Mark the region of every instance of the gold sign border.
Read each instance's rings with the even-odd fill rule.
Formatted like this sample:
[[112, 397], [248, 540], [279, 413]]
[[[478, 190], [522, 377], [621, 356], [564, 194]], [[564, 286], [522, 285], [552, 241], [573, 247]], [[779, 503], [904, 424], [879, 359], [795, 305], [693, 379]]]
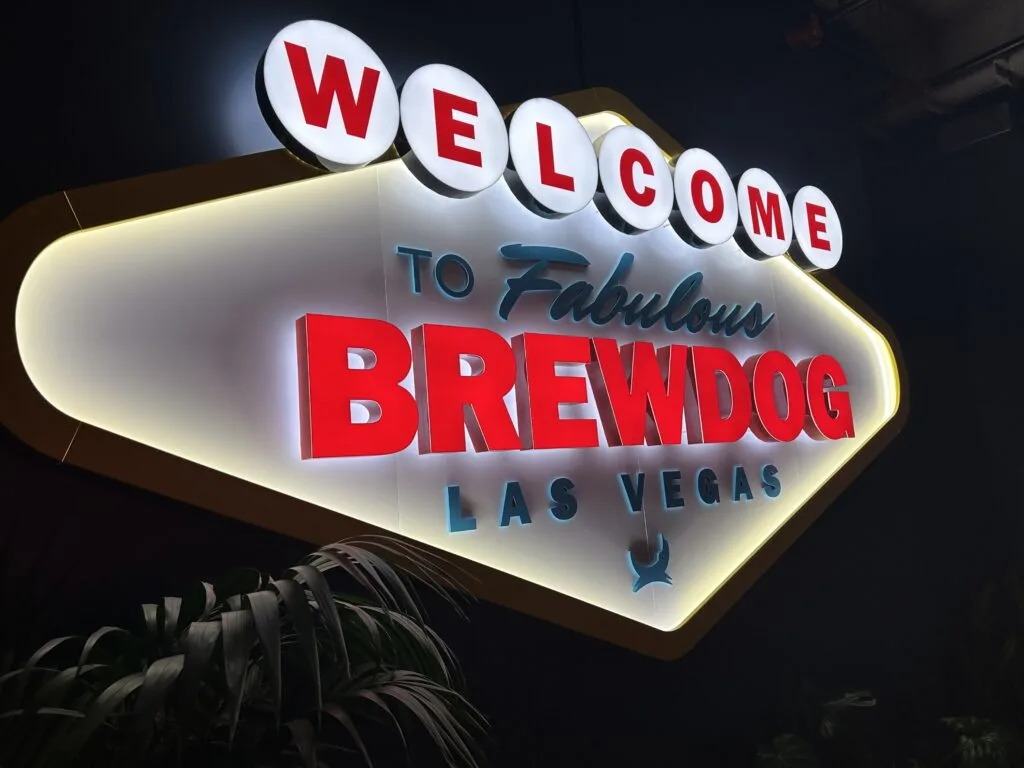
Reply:
[[[76, 231], [314, 177], [325, 173], [298, 160], [284, 149], [214, 163], [57, 193], [31, 202], [0, 223], [0, 311], [6, 319], [0, 339], [0, 421], [24, 442], [56, 460], [298, 539], [319, 544], [351, 536], [390, 532], [175, 456], [73, 419], [51, 406], [33, 386], [20, 360], [15, 333], [15, 308], [20, 285], [35, 257], [54, 241]], [[880, 332], [891, 347], [899, 375], [899, 407], [895, 416], [755, 553], [682, 627], [667, 633], [494, 569], [441, 551], [436, 552], [469, 573], [473, 590], [478, 597], [657, 658], [672, 660], [684, 655], [883, 449], [902, 428], [908, 414], [906, 370], [892, 329], [829, 274], [818, 274], [813, 277]], [[594, 88], [554, 98], [580, 116], [609, 110], [648, 133], [670, 157], [683, 148], [623, 96], [606, 88]], [[397, 157], [394, 147], [381, 160]], [[515, 105], [502, 109], [507, 116]]]

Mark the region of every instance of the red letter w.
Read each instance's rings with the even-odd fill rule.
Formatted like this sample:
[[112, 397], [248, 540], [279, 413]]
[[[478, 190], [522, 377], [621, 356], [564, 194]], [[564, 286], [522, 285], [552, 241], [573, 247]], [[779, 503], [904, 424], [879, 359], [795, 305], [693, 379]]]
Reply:
[[620, 350], [614, 339], [592, 339], [593, 361], [587, 368], [608, 444], [615, 445], [679, 445], [682, 440], [687, 352], [687, 346], [673, 345], [657, 349], [649, 342], [626, 343]]
[[303, 114], [307, 124], [322, 128], [327, 128], [332, 106], [336, 97], [339, 104], [343, 125], [349, 135], [365, 139], [380, 73], [377, 69], [365, 68], [360, 82], [358, 96], [354, 96], [345, 61], [329, 54], [326, 58], [319, 87], [315, 84], [307, 48], [285, 41], [285, 47]]

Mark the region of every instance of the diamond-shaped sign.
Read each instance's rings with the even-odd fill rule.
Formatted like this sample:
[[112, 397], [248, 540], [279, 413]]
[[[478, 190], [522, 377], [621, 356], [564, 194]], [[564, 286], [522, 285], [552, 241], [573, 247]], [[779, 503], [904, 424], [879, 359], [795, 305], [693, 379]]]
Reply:
[[[504, 181], [460, 200], [436, 193], [393, 153], [378, 163], [343, 173], [321, 173], [281, 151], [54, 195], [28, 205], [1, 224], [4, 338], [2, 420], [15, 434], [52, 457], [286, 534], [318, 542], [376, 529], [440, 550], [480, 580], [472, 588], [485, 598], [656, 656], [672, 658], [686, 651], [897, 431], [905, 414], [905, 388], [890, 332], [832, 278], [807, 274], [786, 256], [754, 261], [733, 240], [703, 250], [687, 245], [670, 225], [633, 235], [613, 228], [594, 204], [557, 218], [532, 212]], [[715, 361], [749, 361], [768, 351], [782, 353], [754, 397], [783, 399], [775, 429], [785, 428], [787, 393], [808, 391], [795, 439], [765, 439], [765, 414], [733, 441], [695, 440], [709, 408], [725, 419], [736, 396], [715, 372]], [[640, 126], [671, 157], [680, 149], [625, 99], [605, 89], [560, 97], [593, 137], [623, 124]], [[607, 406], [653, 369], [663, 377], [661, 406], [640, 399], [637, 419]], [[609, 301], [583, 312], [580, 282]], [[840, 414], [833, 440], [815, 431], [815, 420]], [[651, 369], [636, 362], [657, 348], [664, 350]], [[465, 394], [470, 378], [495, 396]], [[673, 427], [672, 392], [680, 392]]]

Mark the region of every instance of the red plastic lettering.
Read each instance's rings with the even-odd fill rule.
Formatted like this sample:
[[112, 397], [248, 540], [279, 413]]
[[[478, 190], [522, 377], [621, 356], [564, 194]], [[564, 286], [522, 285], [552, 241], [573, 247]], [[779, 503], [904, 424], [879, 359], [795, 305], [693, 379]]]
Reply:
[[[512, 350], [499, 334], [484, 329], [426, 324], [413, 330], [413, 363], [417, 393], [420, 399], [419, 444], [421, 453], [462, 452], [466, 450], [466, 426], [477, 452], [493, 450], [518, 450], [522, 445], [502, 398], [516, 385], [516, 363]], [[479, 362], [471, 376], [462, 375], [460, 362], [464, 355]]]
[[829, 241], [822, 236], [826, 233], [826, 224], [824, 220], [827, 215], [825, 207], [815, 204], [807, 203], [807, 211], [810, 242], [812, 247], [820, 250], [831, 251], [831, 245]]
[[[714, 347], [690, 347], [690, 368], [697, 404], [696, 423], [687, 429], [689, 443], [725, 443], [738, 441], [750, 426], [752, 415], [752, 398], [750, 385], [738, 360], [727, 350]], [[722, 416], [722, 405], [718, 387], [718, 374], [722, 374], [728, 384], [731, 396], [731, 409], [728, 415]]]
[[[755, 435], [766, 442], [788, 442], [796, 439], [803, 430], [807, 411], [802, 378], [796, 365], [781, 351], [769, 351], [750, 358], [743, 367], [752, 383], [753, 401], [753, 412], [751, 427]], [[780, 378], [783, 384], [784, 414], [780, 413], [776, 397], [775, 382]]]
[[782, 209], [779, 195], [774, 192], [767, 192], [766, 201], [762, 199], [760, 191], [751, 185], [748, 189], [748, 196], [754, 233], [760, 235], [765, 231], [765, 236], [772, 237], [780, 240], [784, 239]]
[[437, 152], [439, 157], [482, 168], [482, 154], [477, 150], [458, 145], [455, 141], [456, 137], [475, 139], [475, 129], [472, 124], [455, 118], [454, 113], [458, 112], [474, 116], [478, 115], [478, 104], [473, 100], [437, 89], [433, 90], [434, 101], [435, 125], [437, 140]]
[[520, 362], [520, 376], [517, 388], [517, 405], [520, 433], [525, 448], [545, 449], [562, 448], [585, 448], [599, 446], [596, 419], [561, 418], [558, 405], [586, 403], [588, 398], [585, 376], [560, 376], [555, 368], [556, 364], [587, 364], [592, 360], [589, 338], [537, 333], [525, 333], [513, 338], [513, 347]]
[[[398, 328], [382, 320], [310, 314], [297, 320], [297, 343], [299, 363], [301, 453], [302, 459], [392, 454], [405, 449], [415, 437], [417, 422], [416, 402], [412, 394], [401, 386], [411, 367], [411, 353], [405, 337]], [[368, 423], [353, 423], [351, 416], [351, 403], [363, 404], [377, 415], [377, 419]], [[368, 351], [374, 359], [372, 368], [349, 368], [349, 351]]]
[[[691, 195], [695, 209], [700, 217], [710, 224], [714, 224], [721, 220], [724, 214], [724, 194], [717, 179], [707, 170], [699, 169], [694, 174], [691, 180]], [[710, 208], [705, 204], [703, 192], [704, 186], [708, 186], [711, 191], [712, 200]]]
[[808, 414], [805, 423], [805, 432], [816, 440], [835, 440], [843, 438], [851, 438], [855, 436], [850, 396], [848, 392], [832, 390], [847, 385], [847, 379], [841, 366], [835, 358], [827, 355], [820, 355], [804, 361], [798, 366], [805, 381], [807, 397]]
[[345, 131], [352, 136], [365, 139], [379, 79], [380, 71], [370, 68], [365, 68], [361, 77], [358, 96], [354, 96], [345, 60], [330, 55], [326, 57], [319, 87], [315, 83], [307, 48], [285, 41], [286, 52], [306, 124], [322, 128], [327, 128], [333, 102], [337, 99]]
[[635, 148], [628, 148], [621, 154], [619, 167], [620, 177], [623, 189], [628, 199], [638, 206], [645, 207], [652, 205], [656, 195], [655, 189], [647, 185], [642, 189], [638, 189], [635, 183], [633, 174], [634, 166], [639, 166], [643, 174], [650, 177], [654, 175], [654, 169], [650, 159], [641, 151]]
[[537, 123], [537, 133], [540, 173], [540, 180], [543, 185], [574, 192], [575, 186], [573, 177], [559, 172], [555, 168], [554, 152], [551, 126], [543, 123]]
[[594, 362], [587, 366], [608, 444], [615, 445], [677, 445], [682, 442], [686, 369], [688, 347], [673, 344], [656, 350], [651, 342], [629, 343], [620, 348], [614, 339], [593, 339]]

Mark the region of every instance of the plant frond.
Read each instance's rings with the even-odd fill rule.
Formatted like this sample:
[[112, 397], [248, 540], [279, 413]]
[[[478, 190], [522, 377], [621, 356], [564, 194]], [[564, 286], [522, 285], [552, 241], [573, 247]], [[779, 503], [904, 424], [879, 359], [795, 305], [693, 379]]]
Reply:
[[[345, 753], [370, 765], [370, 749], [363, 730], [371, 723], [385, 727], [406, 747], [406, 728], [415, 727], [427, 734], [449, 765], [478, 766], [477, 738], [487, 723], [459, 691], [462, 683], [455, 654], [428, 624], [415, 587], [425, 584], [450, 599], [456, 583], [444, 562], [426, 551], [385, 537], [370, 537], [364, 542], [344, 541], [319, 549], [273, 581], [255, 569], [235, 571], [215, 586], [201, 581], [181, 598], [170, 596], [142, 606], [138, 633], [106, 625], [87, 637], [63, 636], [43, 645], [21, 666], [0, 673], [0, 766], [63, 766], [88, 761], [106, 765], [128, 759], [155, 765], [174, 755], [216, 755], [253, 764], [282, 757], [281, 748], [292, 749], [303, 766], [321, 766]], [[328, 577], [332, 572], [347, 577], [359, 594], [337, 592]]]

